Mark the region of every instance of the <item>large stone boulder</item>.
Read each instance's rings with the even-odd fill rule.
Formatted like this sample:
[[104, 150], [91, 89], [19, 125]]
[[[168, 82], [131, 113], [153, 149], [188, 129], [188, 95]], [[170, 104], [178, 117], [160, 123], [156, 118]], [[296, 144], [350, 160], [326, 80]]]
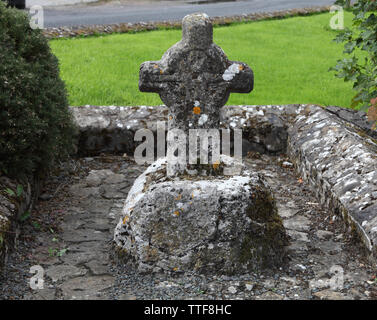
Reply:
[[159, 159], [138, 177], [129, 193], [123, 212], [123, 216], [116, 228], [114, 237], [117, 249], [126, 262], [135, 265], [140, 272], [183, 271], [217, 274], [230, 274], [241, 273], [280, 266], [283, 261], [287, 238], [269, 188], [261, 176], [244, 168], [238, 176], [222, 176], [222, 169], [235, 165], [235, 159], [223, 156], [219, 165], [206, 165], [212, 176], [184, 175], [172, 178], [166, 175], [166, 158]]

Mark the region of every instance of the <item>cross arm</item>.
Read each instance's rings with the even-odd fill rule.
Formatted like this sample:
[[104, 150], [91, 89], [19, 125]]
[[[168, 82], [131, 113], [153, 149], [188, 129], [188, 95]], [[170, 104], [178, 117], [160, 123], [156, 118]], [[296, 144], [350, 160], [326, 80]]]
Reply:
[[156, 77], [156, 76], [160, 76], [162, 73], [162, 69], [160, 63], [160, 61], [148, 61], [143, 63], [142, 63], [140, 67], [139, 78], [139, 90], [143, 92], [155, 92], [159, 93], [162, 88], [162, 83], [158, 81], [155, 81]]
[[227, 68], [222, 76], [223, 80], [229, 83], [230, 92], [239, 93], [248, 93], [253, 90], [254, 80], [254, 76], [253, 72], [250, 67], [246, 64], [241, 62], [234, 61], [230, 61], [229, 67]]

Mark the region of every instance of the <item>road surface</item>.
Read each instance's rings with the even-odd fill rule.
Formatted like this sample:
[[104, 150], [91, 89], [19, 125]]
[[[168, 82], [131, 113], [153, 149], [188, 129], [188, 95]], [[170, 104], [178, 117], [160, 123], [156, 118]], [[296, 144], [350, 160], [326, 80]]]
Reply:
[[227, 16], [252, 13], [265, 12], [271, 12], [280, 10], [329, 5], [333, 4], [335, 0], [254, 0], [232, 1], [212, 3], [192, 4], [192, 2], [201, 2], [192, 0], [182, 0], [180, 1], [159, 1], [139, 2], [131, 1], [84, 4], [66, 6], [50, 7], [44, 7], [44, 27], [50, 27], [103, 24], [128, 23], [173, 20], [180, 20], [186, 15], [195, 12], [204, 12], [211, 16]]

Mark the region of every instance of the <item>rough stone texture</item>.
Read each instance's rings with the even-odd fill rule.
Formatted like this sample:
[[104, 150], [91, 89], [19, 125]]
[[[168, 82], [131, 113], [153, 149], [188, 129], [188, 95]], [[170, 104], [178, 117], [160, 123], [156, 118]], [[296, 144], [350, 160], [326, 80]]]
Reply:
[[339, 292], [335, 292], [331, 290], [324, 290], [314, 293], [314, 297], [315, 297], [320, 300], [350, 300], [350, 298], [346, 296]]
[[[359, 112], [359, 120], [354, 112], [340, 112], [338, 108], [332, 108], [328, 111], [321, 107], [313, 105], [288, 105], [286, 106], [253, 106], [225, 107], [223, 115], [226, 123], [235, 128], [245, 128], [246, 134], [251, 130], [256, 133], [251, 136], [251, 141], [258, 141], [262, 149], [269, 151], [273, 149], [288, 153], [295, 165], [302, 178], [309, 182], [318, 195], [319, 199], [335, 213], [342, 214], [346, 222], [351, 228], [359, 233], [369, 252], [376, 251], [377, 245], [377, 179], [377, 148], [376, 141], [369, 135], [371, 124], [367, 122], [364, 113]], [[271, 122], [271, 113], [276, 120]], [[266, 139], [271, 135], [277, 139]], [[270, 144], [271, 140], [275, 140], [275, 145]], [[353, 116], [344, 116], [351, 113]], [[368, 130], [364, 132], [361, 128]], [[339, 112], [342, 116], [338, 117]]]
[[[110, 244], [114, 227], [119, 219], [123, 204], [132, 181], [142, 171], [136, 170], [132, 174], [132, 167], [125, 161], [119, 161], [120, 170], [127, 175], [115, 172], [110, 158], [106, 158], [108, 165], [98, 169], [88, 170], [87, 174], [78, 181], [66, 185], [64, 197], [69, 203], [69, 207], [64, 209], [64, 218], [61, 222], [62, 233], [52, 236], [50, 232], [42, 235], [38, 241], [38, 246], [31, 251], [38, 261], [32, 264], [39, 263], [45, 269], [45, 288], [50, 294], [46, 299], [83, 300], [109, 299], [105, 292], [114, 285], [115, 278], [111, 273]], [[42, 299], [44, 294], [44, 290], [36, 290], [26, 294], [25, 299]], [[49, 254], [49, 248], [57, 248], [66, 250], [59, 256]], [[92, 163], [84, 160], [83, 163]], [[113, 189], [113, 193], [107, 192]], [[54, 197], [51, 201], [57, 201]], [[55, 242], [50, 239], [55, 238]]]
[[[203, 164], [190, 164], [190, 169], [197, 173], [189, 176], [188, 160], [174, 164], [170, 162], [169, 148], [172, 143], [168, 134], [168, 147], [167, 158], [161, 158], [154, 163], [136, 181], [125, 203], [124, 216], [116, 228], [114, 237], [119, 253], [125, 255], [128, 260], [135, 260], [138, 271], [143, 272], [165, 271], [192, 272], [220, 274], [234, 274], [281, 266], [288, 241], [282, 222], [277, 213], [273, 199], [265, 182], [258, 175], [244, 170], [233, 177], [226, 177], [225, 167], [233, 167], [236, 161], [229, 157], [223, 157], [203, 174]], [[248, 93], [253, 89], [253, 72], [245, 63], [229, 61], [222, 49], [213, 43], [213, 28], [209, 18], [205, 13], [186, 15], [182, 22], [182, 40], [170, 48], [163, 56], [161, 60], [144, 62], [140, 67], [139, 90], [146, 92], [157, 92], [169, 109], [168, 120], [168, 130], [179, 129], [186, 133], [187, 143], [189, 129], [220, 129], [220, 110], [228, 99], [231, 92]], [[173, 180], [168, 179], [172, 176], [181, 175]], [[212, 152], [212, 145], [205, 152]]]
[[377, 144], [370, 138], [366, 138], [351, 127], [347, 126], [335, 116], [316, 106], [307, 106], [302, 108], [303, 114], [299, 115], [294, 123], [289, 129], [289, 146], [288, 150], [291, 158], [296, 164], [298, 170], [304, 179], [308, 181], [315, 189], [320, 200], [335, 211], [343, 215], [347, 223], [360, 234], [367, 248], [376, 254], [377, 244]]
[[[282, 264], [285, 253], [284, 248], [288, 242], [272, 196], [266, 182], [255, 172], [244, 170], [237, 176], [224, 177], [220, 169], [218, 174], [204, 178], [200, 176], [183, 176], [171, 179], [166, 176], [166, 158], [161, 158], [149, 167], [135, 182], [126, 200], [122, 216], [115, 231], [114, 239], [120, 254], [125, 256], [126, 262], [134, 260], [139, 272], [194, 272], [210, 274], [236, 274], [259, 270], [263, 268], [276, 268]], [[234, 166], [235, 159], [222, 157], [219, 169], [223, 166]]]
[[213, 28], [209, 18], [205, 13], [186, 15], [182, 21], [182, 40], [166, 51], [160, 61], [148, 61], [143, 63], [140, 68], [139, 89], [144, 92], [154, 92], [159, 93], [161, 99], [169, 109], [168, 129], [178, 128], [186, 132], [191, 128], [218, 128], [220, 120], [220, 109], [227, 101], [231, 92], [248, 93], [253, 89], [253, 71], [243, 62], [229, 61], [222, 49], [213, 43]]
[[[287, 233], [292, 237], [288, 255], [290, 259], [289, 266], [273, 274], [261, 277], [248, 273], [247, 277], [202, 277], [164, 278], [170, 285], [164, 285], [163, 280], [133, 273], [128, 269], [119, 273], [111, 298], [117, 298], [120, 292], [140, 299], [153, 298], [162, 299], [191, 298], [218, 299], [254, 299], [260, 297], [267, 298], [272, 290], [286, 299], [310, 299], [323, 297], [323, 292], [314, 297], [314, 293], [323, 291], [328, 277], [331, 266], [338, 264], [344, 268], [344, 286], [338, 293], [357, 299], [376, 299], [377, 295], [374, 278], [376, 268], [375, 264], [370, 265], [364, 260], [361, 249], [348, 239], [347, 233], [337, 216], [333, 216], [326, 206], [322, 207], [312, 191], [319, 189], [320, 182], [313, 180], [314, 189], [310, 190], [295, 174], [287, 159], [271, 163], [262, 155], [254, 154], [257, 158], [243, 161], [249, 166], [262, 173], [273, 190], [279, 214], [287, 227]], [[119, 163], [113, 167], [111, 175], [104, 175], [112, 164], [108, 161], [108, 157], [97, 157], [79, 161], [97, 165], [98, 175], [93, 171], [88, 180], [75, 181], [81, 186], [71, 188], [78, 192], [67, 197], [69, 203], [62, 225], [62, 236], [76, 229], [84, 229], [88, 236], [96, 231], [103, 231], [110, 241], [112, 231], [122, 215], [122, 209], [129, 187], [133, 180], [144, 170], [136, 166], [125, 166], [125, 158], [119, 157]], [[0, 297], [9, 299], [8, 290], [14, 287], [12, 295], [21, 298], [28, 288], [25, 284], [31, 276], [28, 272], [31, 265], [40, 264], [47, 268], [51, 265], [69, 264], [79, 268], [85, 265], [89, 273], [90, 267], [96, 270], [91, 260], [96, 260], [99, 271], [103, 261], [110, 264], [107, 256], [109, 249], [102, 237], [97, 240], [69, 243], [70, 250], [60, 258], [49, 257], [48, 248], [57, 244], [51, 241], [52, 234], [47, 230], [43, 236], [43, 240], [32, 241], [28, 238], [19, 241], [19, 251], [23, 259], [16, 264], [13, 257], [4, 277], [0, 279]], [[294, 126], [298, 116], [311, 118], [315, 113], [308, 112], [307, 106], [299, 105], [285, 106], [227, 106], [222, 109], [225, 124], [246, 129], [250, 123], [256, 124], [260, 142], [256, 145], [263, 150], [268, 149], [258, 124], [269, 124], [268, 118], [263, 115], [270, 113], [276, 115], [284, 124], [288, 137], [288, 128]], [[163, 107], [132, 107], [125, 120], [129, 121], [133, 117], [141, 119], [133, 123], [135, 127], [143, 127], [151, 119], [166, 119], [167, 109]], [[326, 114], [329, 118], [340, 126], [339, 132], [344, 132], [347, 139], [357, 139], [364, 143], [373, 145], [373, 141], [362, 131], [347, 122], [342, 121], [334, 114]], [[119, 174], [124, 174], [126, 182], [106, 185], [106, 189], [113, 186], [117, 188], [116, 192], [124, 192], [124, 199], [104, 199], [101, 194], [86, 190], [97, 186], [107, 181], [118, 182]], [[71, 299], [69, 295], [64, 296], [59, 293], [61, 283], [52, 283], [54, 289], [49, 288], [26, 295], [24, 299]], [[76, 108], [91, 114], [92, 119], [101, 114], [114, 121], [122, 107], [113, 107], [112, 111], [107, 107]], [[316, 163], [318, 157], [314, 154], [298, 159], [296, 163]], [[88, 282], [84, 292], [95, 291], [96, 282]], [[350, 168], [363, 163], [362, 157], [356, 161], [347, 159]], [[56, 208], [61, 200], [57, 196], [50, 200]], [[285, 221], [297, 216], [296, 223], [285, 223]], [[138, 111], [144, 109], [148, 111], [143, 118]], [[309, 110], [324, 110], [317, 106], [310, 106]], [[234, 294], [227, 289], [231, 286], [237, 289]], [[307, 222], [302, 216], [310, 220], [310, 227], [308, 231]], [[98, 297], [98, 292], [92, 296], [98, 298], [104, 297], [105, 293]], [[344, 152], [334, 147], [331, 152]], [[28, 256], [32, 252], [33, 261], [29, 261]], [[313, 281], [313, 285], [308, 289], [308, 281]], [[271, 130], [275, 128], [273, 123], [268, 126]], [[337, 211], [337, 204], [334, 203], [333, 211]], [[295, 152], [291, 152], [291, 158], [294, 159]], [[374, 205], [376, 200], [372, 199], [370, 203]], [[19, 277], [20, 273], [24, 274], [20, 281]], [[77, 290], [82, 290], [75, 283]], [[356, 194], [354, 200], [359, 201]], [[80, 277], [88, 277], [88, 273]], [[285, 150], [283, 144], [280, 149]], [[304, 131], [300, 135], [304, 137]], [[31, 244], [35, 249], [31, 250]]]
[[102, 152], [113, 153], [132, 153], [138, 144], [133, 139], [135, 131], [147, 128], [156, 131], [156, 122], [166, 120], [168, 111], [166, 107], [149, 107], [145, 106], [133, 107], [118, 107], [114, 106], [100, 107], [88, 106], [77, 107], [71, 108], [76, 123], [79, 129], [79, 135], [77, 138], [77, 144], [78, 154], [82, 156], [89, 155], [96, 155]]
[[[78, 139], [78, 154], [82, 156], [99, 154], [103, 152], [112, 153], [125, 153], [132, 155], [138, 143], [133, 141], [134, 134], [138, 130], [147, 128], [156, 133], [157, 121], [168, 121], [168, 108], [164, 106], [158, 106], [154, 107], [148, 106], [133, 107], [127, 106], [88, 106], [70, 107], [80, 132]], [[220, 127], [233, 128], [243, 128], [244, 151], [256, 151], [262, 153], [277, 154], [286, 152], [288, 137], [288, 124], [295, 119], [299, 105], [286, 105], [282, 106], [225, 106], [220, 111]]]
[[[143, 63], [140, 68], [139, 79], [139, 90], [145, 92], [156, 92], [169, 109], [168, 118], [168, 130], [179, 129], [186, 134], [185, 138], [180, 137], [182, 144], [189, 145], [189, 129], [219, 129], [220, 123], [220, 109], [227, 101], [231, 92], [248, 93], [253, 89], [253, 72], [246, 64], [241, 62], [229, 61], [222, 49], [213, 43], [213, 26], [208, 16], [202, 12], [185, 16], [182, 21], [182, 40], [168, 49], [159, 61], [148, 61]], [[168, 175], [180, 174], [187, 168], [188, 157], [183, 161], [176, 162], [169, 158], [171, 155], [168, 151], [176, 148], [175, 138], [168, 135], [167, 144], [169, 163]], [[214, 147], [210, 145], [205, 152], [211, 154]], [[196, 164], [192, 165], [196, 170]]]
[[[308, 231], [297, 231], [304, 235], [307, 241], [291, 238], [287, 254], [289, 262], [277, 270], [264, 270], [260, 273], [248, 272], [242, 275], [196, 275], [184, 273], [164, 274], [139, 274], [128, 266], [114, 265], [109, 256], [110, 249], [109, 243], [102, 240], [86, 241], [78, 243], [65, 242], [60, 238], [72, 230], [84, 230], [88, 235], [98, 230], [104, 232], [110, 241], [114, 228], [122, 215], [122, 208], [129, 189], [124, 189], [124, 182], [113, 184], [104, 182], [123, 174], [129, 186], [146, 169], [120, 156], [101, 155], [92, 158], [76, 159], [71, 167], [85, 171], [78, 176], [76, 171], [64, 173], [64, 181], [69, 178], [73, 181], [61, 188], [59, 193], [48, 201], [41, 201], [32, 213], [33, 218], [49, 216], [48, 212], [52, 211], [51, 216], [58, 216], [63, 219], [58, 232], [52, 235], [48, 228], [35, 229], [31, 226], [22, 232], [26, 237], [20, 236], [18, 249], [10, 254], [4, 269], [5, 273], [0, 273], [0, 299], [36, 299], [40, 300], [79, 299], [131, 299], [135, 300], [152, 299], [164, 300], [179, 299], [233, 299], [281, 299], [288, 300], [333, 299], [339, 297], [365, 300], [377, 298], [377, 289], [375, 279], [376, 265], [366, 261], [360, 246], [349, 237], [340, 218], [331, 214], [325, 207], [321, 206], [314, 193], [304, 181], [300, 183], [293, 167], [282, 165], [290, 159], [265, 155], [244, 158], [244, 164], [252, 170], [263, 174], [272, 190], [280, 217], [285, 221], [295, 217], [298, 224], [291, 224], [287, 230], [293, 235], [296, 229]], [[84, 189], [91, 188], [87, 182], [100, 179], [103, 186], [117, 186], [117, 192], [124, 191], [124, 199], [105, 199], [100, 195], [83, 197], [86, 193]], [[26, 285], [30, 278], [29, 269], [31, 265], [42, 265], [45, 270], [45, 290], [32, 290]], [[344, 282], [340, 288], [329, 288], [329, 282], [335, 276], [330, 272], [333, 265], [342, 266]], [[49, 247], [70, 248], [61, 257], [49, 256]], [[51, 281], [60, 269], [64, 270], [66, 265], [70, 265], [71, 272], [66, 273], [56, 282]], [[52, 175], [46, 183], [47, 190], [55, 190], [57, 177]], [[316, 232], [320, 229], [331, 237], [324, 239]], [[108, 268], [107, 274], [102, 274], [101, 267], [105, 264]], [[94, 222], [102, 218], [101, 228]], [[99, 271], [101, 275], [90, 274], [93, 271]], [[59, 238], [58, 242], [52, 241], [53, 236]], [[80, 188], [72, 187], [78, 183]], [[27, 227], [28, 223], [24, 223], [22, 227]], [[82, 272], [85, 267], [87, 273]]]
[[342, 108], [335, 106], [329, 106], [325, 108], [327, 112], [328, 111], [334, 114], [340, 118], [344, 120], [353, 124], [362, 130], [375, 139], [377, 139], [377, 131], [372, 129], [374, 122], [375, 121], [369, 121], [366, 112], [350, 109]]
[[245, 152], [250, 151], [269, 154], [276, 154], [285, 153], [287, 148], [288, 136], [287, 129], [290, 121], [294, 121], [299, 105], [286, 105], [284, 106], [225, 106], [222, 110], [222, 126], [226, 128], [236, 129], [242, 129], [243, 133], [243, 139], [247, 141]]
[[[376, 155], [371, 124], [367, 122], [365, 113], [348, 111], [340, 112], [338, 108], [329, 107], [329, 111], [318, 106], [310, 105], [287, 105], [277, 106], [268, 105], [264, 106], [226, 106], [221, 109], [221, 116], [222, 126], [232, 128], [242, 128], [244, 141], [243, 149], [245, 155], [248, 151], [271, 154], [279, 154], [289, 151], [291, 156], [303, 177], [309, 180], [320, 198], [327, 204], [334, 213], [345, 213], [362, 236], [368, 249], [376, 248], [375, 231], [377, 226], [376, 215], [376, 180], [373, 176], [376, 164], [375, 160]], [[163, 106], [157, 107], [114, 107], [111, 112], [105, 107], [88, 106], [81, 108], [72, 108], [76, 119], [82, 119], [80, 125], [83, 131], [87, 128], [93, 131], [94, 127], [89, 124], [100, 116], [106, 117], [108, 125], [104, 126], [110, 141], [115, 141], [111, 138], [117, 116], [123, 114], [122, 121], [129, 123], [134, 119], [141, 119], [133, 122], [133, 129], [124, 129], [122, 132], [132, 137], [136, 129], [148, 127], [155, 131], [156, 120], [167, 120], [167, 108]], [[91, 138], [98, 141], [97, 148], [90, 149], [90, 152], [102, 152], [107, 146], [100, 143], [103, 138], [99, 135]], [[316, 148], [301, 150], [306, 138], [318, 144]], [[346, 181], [352, 182], [350, 178], [355, 178], [360, 181], [353, 181], [354, 185], [345, 186], [344, 193], [338, 188]], [[346, 150], [350, 155], [346, 156], [342, 149], [338, 148], [338, 142], [351, 147]], [[132, 155], [134, 148], [121, 150]], [[82, 150], [87, 146], [86, 139], [82, 139]], [[88, 115], [88, 122], [81, 117], [80, 113]], [[308, 120], [308, 126], [299, 130], [299, 126], [303, 125]], [[317, 137], [314, 131], [321, 132], [321, 136]], [[346, 176], [352, 172], [355, 177]], [[336, 129], [326, 131], [327, 127]], [[335, 141], [331, 136], [336, 134]], [[326, 148], [330, 153], [323, 152]], [[326, 163], [326, 168], [320, 167]], [[316, 130], [315, 124], [320, 125]], [[323, 176], [321, 170], [325, 170]], [[311, 136], [306, 137], [310, 132]], [[349, 193], [345, 195], [348, 189]], [[301, 137], [300, 141], [296, 140]]]

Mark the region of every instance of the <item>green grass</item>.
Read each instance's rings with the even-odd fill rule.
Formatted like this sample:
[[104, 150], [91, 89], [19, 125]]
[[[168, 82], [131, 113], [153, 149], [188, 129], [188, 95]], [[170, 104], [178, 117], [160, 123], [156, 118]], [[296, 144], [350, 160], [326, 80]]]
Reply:
[[[333, 72], [328, 72], [329, 67], [334, 66], [342, 54], [343, 46], [332, 41], [337, 33], [328, 27], [331, 14], [327, 13], [306, 17], [296, 17], [279, 20], [269, 20], [214, 28], [214, 41], [223, 48], [229, 59], [246, 62], [255, 72], [255, 89], [249, 94], [232, 94], [227, 104], [272, 104], [313, 103], [323, 105], [334, 105], [349, 107], [351, 99], [355, 94], [350, 83], [344, 83], [342, 79], [335, 78]], [[51, 48], [60, 61], [61, 75], [68, 88], [70, 105], [158, 105], [162, 103], [157, 94], [139, 92], [138, 87], [139, 65], [146, 60], [159, 60], [164, 52], [181, 38], [181, 30], [160, 30], [131, 34], [116, 34], [99, 37], [54, 40], [50, 41]], [[350, 26], [352, 17], [349, 12], [345, 14], [345, 24]]]

